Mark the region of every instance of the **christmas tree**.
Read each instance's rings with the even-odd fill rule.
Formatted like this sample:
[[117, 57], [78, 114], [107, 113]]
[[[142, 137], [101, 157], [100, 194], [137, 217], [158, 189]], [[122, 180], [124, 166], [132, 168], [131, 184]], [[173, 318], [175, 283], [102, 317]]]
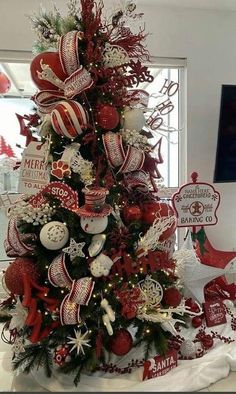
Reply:
[[[149, 54], [144, 44], [146, 33], [142, 28], [134, 34], [128, 24], [140, 20], [142, 15], [137, 14], [134, 4], [130, 2], [108, 20], [102, 16], [103, 5], [93, 0], [81, 0], [80, 7], [72, 0], [68, 3], [68, 14], [64, 18], [56, 8], [54, 12], [44, 12], [31, 18], [37, 38], [34, 49], [36, 53], [31, 63], [31, 75], [38, 89], [33, 99], [38, 113], [30, 118], [39, 132], [40, 146], [44, 147], [44, 166], [50, 174], [50, 182], [37, 194], [24, 196], [8, 210], [10, 218], [5, 248], [8, 255], [14, 259], [6, 270], [4, 278], [10, 297], [3, 303], [9, 312], [3, 332], [9, 331], [14, 353], [13, 364], [15, 369], [22, 368], [26, 373], [41, 366], [50, 377], [54, 367], [65, 373], [73, 373], [75, 385], [79, 381], [81, 372], [92, 372], [105, 367], [110, 353], [122, 356], [141, 346], [143, 350], [142, 358], [131, 362], [128, 366], [139, 367], [151, 355], [165, 355], [171, 346], [170, 337], [176, 333], [176, 323], [184, 325], [185, 313], [200, 314], [200, 308], [191, 311], [182, 295], [173, 257], [176, 225], [176, 217], [170, 204], [160, 200], [156, 183], [159, 177], [152, 133], [146, 124], [143, 91], [137, 88], [140, 82], [151, 82], [153, 78], [146, 64], [149, 60]], [[30, 168], [43, 168], [31, 161]], [[35, 139], [29, 139], [30, 144], [36, 144]]]

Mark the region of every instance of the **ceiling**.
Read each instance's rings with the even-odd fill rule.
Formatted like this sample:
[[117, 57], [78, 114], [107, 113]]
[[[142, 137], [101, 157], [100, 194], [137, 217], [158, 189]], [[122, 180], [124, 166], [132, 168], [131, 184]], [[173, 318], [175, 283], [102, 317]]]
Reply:
[[137, 0], [137, 5], [141, 6], [145, 3], [145, 4], [149, 4], [155, 6], [159, 6], [178, 7], [202, 9], [219, 10], [229, 10], [236, 11], [236, 0]]

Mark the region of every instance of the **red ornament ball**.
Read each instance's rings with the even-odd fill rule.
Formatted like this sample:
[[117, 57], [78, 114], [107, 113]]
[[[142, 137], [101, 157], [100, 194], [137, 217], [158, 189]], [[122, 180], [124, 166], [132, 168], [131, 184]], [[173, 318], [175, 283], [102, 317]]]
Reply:
[[122, 216], [125, 223], [128, 224], [133, 221], [141, 220], [142, 214], [140, 207], [137, 205], [128, 205], [124, 207], [122, 211]]
[[66, 137], [70, 139], [76, 138], [78, 135], [82, 134], [83, 130], [87, 125], [88, 121], [88, 116], [87, 111], [83, 108], [81, 104], [77, 102], [72, 100], [62, 101], [57, 104], [53, 110], [51, 114], [51, 120], [54, 131], [58, 134], [62, 136]]
[[172, 287], [165, 289], [163, 293], [163, 301], [164, 301], [166, 305], [173, 307], [177, 307], [180, 303], [182, 298], [182, 296], [178, 289], [174, 288], [175, 287]]
[[110, 341], [109, 345], [110, 349], [114, 354], [118, 356], [122, 356], [128, 353], [131, 349], [133, 344], [133, 340], [131, 334], [125, 329], [118, 329], [113, 335], [110, 339]]
[[192, 318], [192, 322], [191, 322], [193, 327], [196, 328], [200, 327], [202, 323], [202, 320], [200, 316], [195, 316]]
[[6, 286], [11, 293], [18, 295], [24, 295], [23, 274], [27, 274], [36, 282], [38, 281], [39, 275], [34, 259], [26, 258], [19, 258], [21, 257], [17, 258], [12, 262], [10, 264], [6, 270], [4, 278]]
[[107, 104], [101, 104], [97, 107], [95, 116], [97, 122], [99, 126], [103, 128], [103, 129], [110, 130], [114, 129], [118, 124], [120, 119], [119, 114], [117, 110], [114, 106]]
[[6, 75], [4, 73], [0, 72], [0, 94], [4, 94], [8, 92], [11, 86], [11, 82], [10, 81]]
[[[176, 216], [174, 210], [170, 204], [162, 202], [156, 201], [151, 201], [144, 203], [142, 208], [143, 208], [142, 220], [147, 224], [152, 225], [155, 219], [158, 218], [173, 216], [176, 219]], [[159, 239], [161, 242], [167, 239], [174, 233], [176, 229], [177, 223], [175, 220], [171, 227], [162, 233]]]
[[62, 366], [67, 362], [69, 362], [71, 359], [70, 353], [70, 349], [68, 345], [60, 345], [55, 349], [53, 359], [55, 363], [61, 367]]
[[64, 81], [65, 80], [67, 76], [64, 72], [61, 65], [59, 55], [57, 52], [42, 52], [37, 55], [32, 61], [30, 67], [31, 77], [36, 86], [41, 90], [59, 90], [59, 88], [51, 82], [48, 81], [43, 79], [40, 79], [39, 74], [43, 71], [42, 68], [44, 65], [48, 65], [52, 70], [57, 77], [62, 81]]

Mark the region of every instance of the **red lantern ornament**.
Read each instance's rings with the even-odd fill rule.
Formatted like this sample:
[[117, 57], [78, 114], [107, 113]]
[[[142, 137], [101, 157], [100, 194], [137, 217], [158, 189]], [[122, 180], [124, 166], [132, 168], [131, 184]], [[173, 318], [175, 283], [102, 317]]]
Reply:
[[0, 72], [0, 94], [4, 94], [8, 92], [11, 86], [11, 82], [10, 81], [6, 75], [4, 73]]
[[12, 262], [10, 264], [6, 270], [4, 278], [6, 286], [10, 292], [16, 295], [24, 295], [23, 274], [27, 274], [33, 281], [37, 283], [39, 278], [39, 274], [36, 266], [36, 262], [34, 259], [26, 258], [19, 258], [21, 257], [17, 258]]
[[122, 216], [125, 223], [126, 224], [128, 224], [134, 221], [140, 220], [142, 216], [142, 213], [140, 207], [137, 205], [128, 205], [124, 207], [122, 211]]
[[81, 104], [77, 102], [72, 100], [62, 101], [57, 104], [53, 110], [51, 114], [51, 120], [54, 131], [58, 134], [66, 137], [70, 139], [74, 139], [83, 132], [83, 129], [87, 127], [88, 119], [88, 115], [86, 111]]
[[117, 110], [114, 106], [107, 104], [100, 104], [96, 109], [96, 113], [95, 118], [96, 116], [96, 121], [100, 127], [107, 130], [111, 130], [115, 128], [118, 124], [120, 119], [119, 114]]
[[[143, 208], [142, 220], [146, 223], [150, 225], [152, 225], [155, 219], [157, 218], [168, 217], [173, 216], [175, 219], [176, 217], [175, 213], [171, 205], [163, 202], [155, 201], [151, 201], [144, 203], [142, 208]], [[159, 239], [161, 242], [169, 238], [175, 232], [177, 224], [176, 219], [171, 226], [171, 227], [162, 233]]]
[[163, 300], [166, 305], [173, 307], [177, 307], [180, 303], [181, 302], [182, 296], [178, 289], [174, 288], [175, 287], [171, 287], [166, 289], [165, 289], [163, 293]]
[[202, 320], [200, 316], [195, 316], [193, 317], [191, 322], [193, 327], [196, 328], [200, 327], [202, 323]]
[[49, 66], [55, 75], [60, 81], [64, 81], [67, 77], [67, 76], [63, 71], [60, 61], [59, 54], [56, 52], [42, 52], [37, 55], [32, 61], [30, 67], [31, 77], [36, 86], [41, 90], [58, 90], [58, 86], [53, 83], [53, 80], [50, 81], [40, 78], [40, 73], [43, 71], [42, 68], [44, 65]]
[[118, 356], [122, 356], [128, 353], [131, 349], [133, 344], [133, 340], [131, 334], [125, 329], [118, 329], [110, 339], [110, 341], [109, 345], [110, 349], [114, 354]]

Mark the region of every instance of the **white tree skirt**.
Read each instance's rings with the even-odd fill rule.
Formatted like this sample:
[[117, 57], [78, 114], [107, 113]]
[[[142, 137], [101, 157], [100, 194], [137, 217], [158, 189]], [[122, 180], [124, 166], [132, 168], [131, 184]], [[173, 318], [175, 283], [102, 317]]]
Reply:
[[[196, 391], [204, 388], [227, 376], [231, 370], [236, 372], [236, 332], [231, 329], [231, 317], [227, 315], [227, 323], [220, 325], [206, 328], [205, 332], [209, 334], [213, 331], [226, 338], [232, 338], [235, 342], [229, 344], [217, 339], [214, 340], [214, 347], [206, 354], [200, 358], [189, 360], [178, 360], [178, 366], [163, 376], [144, 381], [141, 380], [143, 367], [137, 368], [129, 374], [120, 375], [113, 373], [96, 372], [96, 375], [81, 375], [81, 380], [76, 388], [73, 384], [73, 375], [68, 375], [60, 374], [55, 371], [50, 379], [45, 377], [42, 370], [33, 373], [33, 377], [41, 388], [54, 392], [94, 392], [131, 391], [135, 392], [148, 391], [162, 392], [167, 391], [179, 392], [184, 391]], [[113, 357], [108, 361], [114, 363], [119, 367], [123, 367], [127, 365], [131, 359], [142, 359], [142, 355], [136, 349], [132, 349], [129, 354], [123, 357]], [[187, 339], [193, 339], [197, 333], [197, 329], [182, 329], [180, 335]], [[22, 374], [20, 379], [24, 379], [27, 386], [27, 376]]]

